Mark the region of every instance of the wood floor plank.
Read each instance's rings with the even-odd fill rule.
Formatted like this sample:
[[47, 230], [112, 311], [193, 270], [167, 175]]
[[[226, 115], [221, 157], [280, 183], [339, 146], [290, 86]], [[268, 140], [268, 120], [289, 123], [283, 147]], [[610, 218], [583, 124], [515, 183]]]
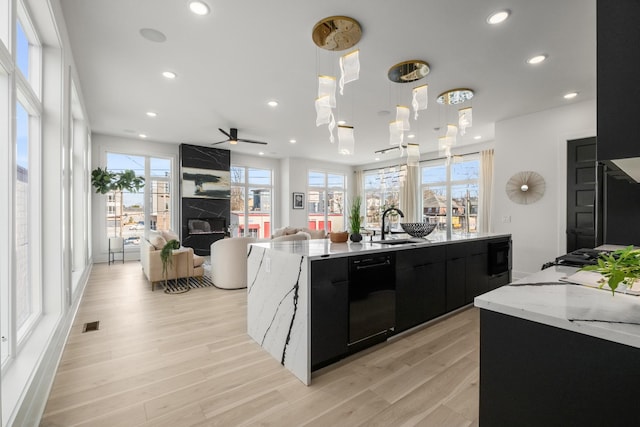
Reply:
[[[313, 373], [311, 386], [305, 386], [246, 335], [246, 290], [196, 289], [181, 295], [166, 295], [161, 288], [152, 293], [137, 261], [114, 265], [98, 264], [94, 266], [63, 354], [41, 423], [41, 427], [97, 426], [194, 427], [219, 425], [310, 426], [397, 426], [401, 425], [456, 426], [478, 426], [479, 315], [476, 309], [465, 310], [407, 333]], [[99, 331], [82, 333], [84, 322], [100, 321]]]

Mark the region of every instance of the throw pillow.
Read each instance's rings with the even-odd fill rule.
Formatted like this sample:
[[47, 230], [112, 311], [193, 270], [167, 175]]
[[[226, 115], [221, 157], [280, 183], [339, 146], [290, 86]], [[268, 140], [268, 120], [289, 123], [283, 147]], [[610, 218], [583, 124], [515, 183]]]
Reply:
[[280, 237], [285, 235], [285, 228], [281, 228], [274, 230], [274, 231], [271, 237], [272, 239], [275, 238]]
[[326, 231], [324, 230], [315, 230], [305, 229], [304, 231], [309, 234], [311, 239], [322, 239], [326, 238]]
[[170, 230], [164, 230], [159, 232], [163, 235], [162, 236], [167, 242], [171, 240], [175, 240], [179, 241], [179, 237], [178, 234]]
[[160, 250], [166, 245], [167, 241], [160, 232], [156, 231], [149, 231], [148, 239], [151, 244], [152, 245], [153, 245], [156, 250]]

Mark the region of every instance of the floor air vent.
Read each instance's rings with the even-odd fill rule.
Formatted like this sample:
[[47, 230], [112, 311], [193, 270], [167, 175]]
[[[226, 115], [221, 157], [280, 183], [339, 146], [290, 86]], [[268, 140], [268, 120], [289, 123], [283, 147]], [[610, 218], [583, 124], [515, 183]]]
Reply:
[[95, 321], [93, 322], [89, 322], [84, 324], [83, 331], [82, 330], [83, 333], [93, 331], [95, 331], [99, 329], [99, 321]]

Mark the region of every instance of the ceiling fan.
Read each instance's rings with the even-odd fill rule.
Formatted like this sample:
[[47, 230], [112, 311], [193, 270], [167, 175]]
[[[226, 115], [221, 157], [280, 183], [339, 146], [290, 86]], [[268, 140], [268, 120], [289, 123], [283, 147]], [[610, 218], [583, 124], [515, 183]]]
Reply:
[[242, 139], [237, 137], [238, 129], [236, 128], [231, 128], [229, 133], [219, 127], [219, 131], [226, 136], [228, 139], [211, 144], [216, 145], [228, 142], [233, 145], [237, 144], [239, 142], [244, 142], [256, 144], [267, 145], [267, 143], [265, 142], [258, 141], [246, 139]]

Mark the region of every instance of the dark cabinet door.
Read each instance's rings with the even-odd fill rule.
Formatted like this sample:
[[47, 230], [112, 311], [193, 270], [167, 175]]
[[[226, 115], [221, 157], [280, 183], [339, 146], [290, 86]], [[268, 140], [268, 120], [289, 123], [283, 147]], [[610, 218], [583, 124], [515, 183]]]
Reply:
[[400, 332], [425, 322], [446, 312], [445, 252], [444, 247], [435, 247], [433, 248], [423, 248], [398, 251], [396, 258], [396, 332]]
[[640, 87], [637, 83], [638, 73], [640, 66], [640, 46], [637, 42], [640, 38], [640, 3], [636, 0], [622, 0], [610, 1], [598, 0], [597, 5], [597, 147], [597, 157], [599, 161], [635, 157], [640, 156], [640, 146], [635, 135], [628, 132], [630, 118], [637, 117], [640, 112], [640, 105], [637, 101], [640, 96]]
[[336, 258], [327, 260], [311, 261], [311, 358], [312, 370], [322, 367], [338, 359], [347, 353], [349, 323], [348, 318], [348, 267], [347, 258]]
[[452, 311], [465, 305], [466, 300], [465, 296], [466, 284], [466, 257], [460, 257], [446, 260], [446, 311]]
[[475, 297], [487, 292], [489, 288], [488, 261], [488, 255], [486, 251], [485, 252], [471, 255], [466, 259], [466, 272], [465, 303], [467, 304], [472, 303]]

